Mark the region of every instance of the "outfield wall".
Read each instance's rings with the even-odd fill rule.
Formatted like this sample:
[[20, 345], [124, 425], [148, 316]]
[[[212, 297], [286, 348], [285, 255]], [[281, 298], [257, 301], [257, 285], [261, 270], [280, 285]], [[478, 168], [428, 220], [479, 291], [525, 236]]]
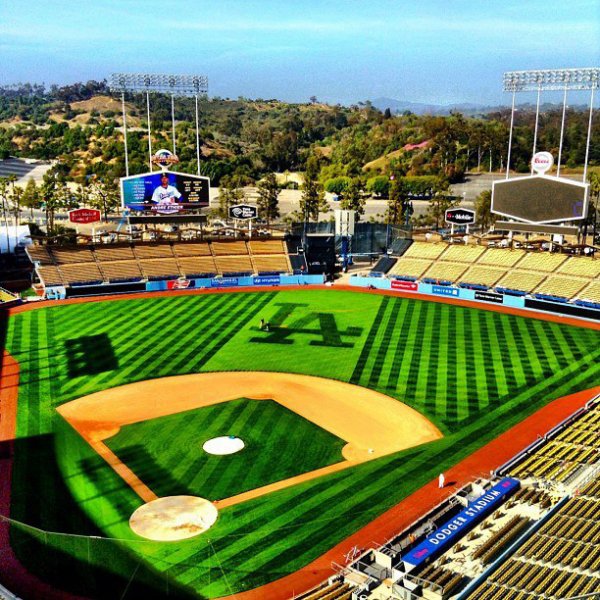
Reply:
[[354, 276], [350, 278], [350, 285], [358, 287], [411, 293], [452, 298], [505, 306], [514, 308], [548, 312], [568, 316], [572, 316], [596, 321], [600, 321], [600, 310], [573, 305], [530, 298], [523, 296], [514, 296], [507, 294], [502, 294], [492, 291], [484, 291], [448, 286], [444, 286], [408, 281], [374, 277]]
[[256, 286], [263, 286], [320, 285], [324, 284], [326, 279], [323, 274], [315, 275], [282, 275], [204, 278], [159, 280], [155, 281], [107, 284], [87, 286], [77, 286], [67, 287], [59, 286], [46, 288], [46, 295], [47, 299], [55, 300], [68, 298], [100, 296], [106, 295], [189, 289], [204, 289], [237, 288]]
[[154, 291], [184, 289], [247, 287], [252, 286], [309, 285], [315, 285], [322, 284], [326, 281], [324, 275], [320, 274], [316, 275], [283, 275], [207, 278], [199, 278], [186, 280], [183, 284], [178, 279], [172, 280], [150, 281], [146, 283], [146, 291]]

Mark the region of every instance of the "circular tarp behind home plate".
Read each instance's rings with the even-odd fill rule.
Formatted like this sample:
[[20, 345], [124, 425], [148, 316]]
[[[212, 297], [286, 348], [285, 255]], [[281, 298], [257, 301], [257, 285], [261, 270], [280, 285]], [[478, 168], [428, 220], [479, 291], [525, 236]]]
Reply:
[[223, 436], [221, 437], [213, 438], [204, 443], [203, 448], [204, 451], [210, 454], [217, 455], [227, 455], [235, 453], [243, 449], [245, 445], [241, 439], [234, 436]]
[[156, 541], [177, 541], [193, 537], [202, 533], [210, 528], [216, 521], [218, 514], [216, 507], [208, 500], [193, 496], [171, 496], [156, 499], [141, 506], [132, 514], [129, 521], [131, 529], [137, 534], [144, 538]]

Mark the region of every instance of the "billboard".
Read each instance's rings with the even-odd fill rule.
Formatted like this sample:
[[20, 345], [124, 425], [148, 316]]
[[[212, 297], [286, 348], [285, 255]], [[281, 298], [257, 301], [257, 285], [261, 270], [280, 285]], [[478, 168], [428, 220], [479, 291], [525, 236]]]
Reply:
[[209, 178], [181, 173], [165, 171], [161, 172], [147, 173], [121, 178], [120, 182], [121, 188], [122, 208], [149, 214], [162, 214], [167, 215], [194, 211], [209, 205], [209, 190], [210, 182]]
[[94, 209], [83, 209], [75, 209], [68, 212], [70, 222], [80, 224], [87, 224], [97, 222], [101, 220], [101, 211]]
[[229, 208], [229, 217], [232, 219], [253, 219], [258, 217], [258, 211], [256, 206], [245, 204], [237, 204], [239, 205], [234, 205]]
[[445, 222], [451, 224], [466, 225], [475, 223], [475, 211], [469, 209], [457, 208], [453, 208], [445, 210]]
[[555, 223], [583, 219], [587, 216], [588, 192], [589, 185], [562, 178], [540, 175], [536, 175], [493, 182], [491, 209], [493, 213], [532, 224]]

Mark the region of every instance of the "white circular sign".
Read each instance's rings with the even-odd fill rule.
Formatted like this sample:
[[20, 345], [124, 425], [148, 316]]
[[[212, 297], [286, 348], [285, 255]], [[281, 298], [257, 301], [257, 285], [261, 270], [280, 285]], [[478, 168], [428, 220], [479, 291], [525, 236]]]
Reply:
[[533, 156], [532, 161], [532, 165], [533, 169], [536, 173], [541, 174], [545, 173], [551, 169], [554, 163], [554, 160], [552, 154], [544, 151], [545, 152], [538, 152]]

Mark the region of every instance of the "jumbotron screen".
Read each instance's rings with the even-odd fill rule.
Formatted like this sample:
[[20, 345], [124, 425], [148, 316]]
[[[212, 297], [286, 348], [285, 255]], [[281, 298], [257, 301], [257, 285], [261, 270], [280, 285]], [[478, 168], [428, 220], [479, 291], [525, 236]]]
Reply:
[[173, 172], [155, 172], [120, 178], [121, 188], [122, 206], [127, 209], [155, 214], [170, 214], [193, 211], [209, 205], [210, 178]]
[[491, 210], [494, 213], [532, 223], [554, 223], [582, 219], [587, 216], [587, 199], [588, 185], [568, 180], [541, 176], [533, 176], [493, 182]]

